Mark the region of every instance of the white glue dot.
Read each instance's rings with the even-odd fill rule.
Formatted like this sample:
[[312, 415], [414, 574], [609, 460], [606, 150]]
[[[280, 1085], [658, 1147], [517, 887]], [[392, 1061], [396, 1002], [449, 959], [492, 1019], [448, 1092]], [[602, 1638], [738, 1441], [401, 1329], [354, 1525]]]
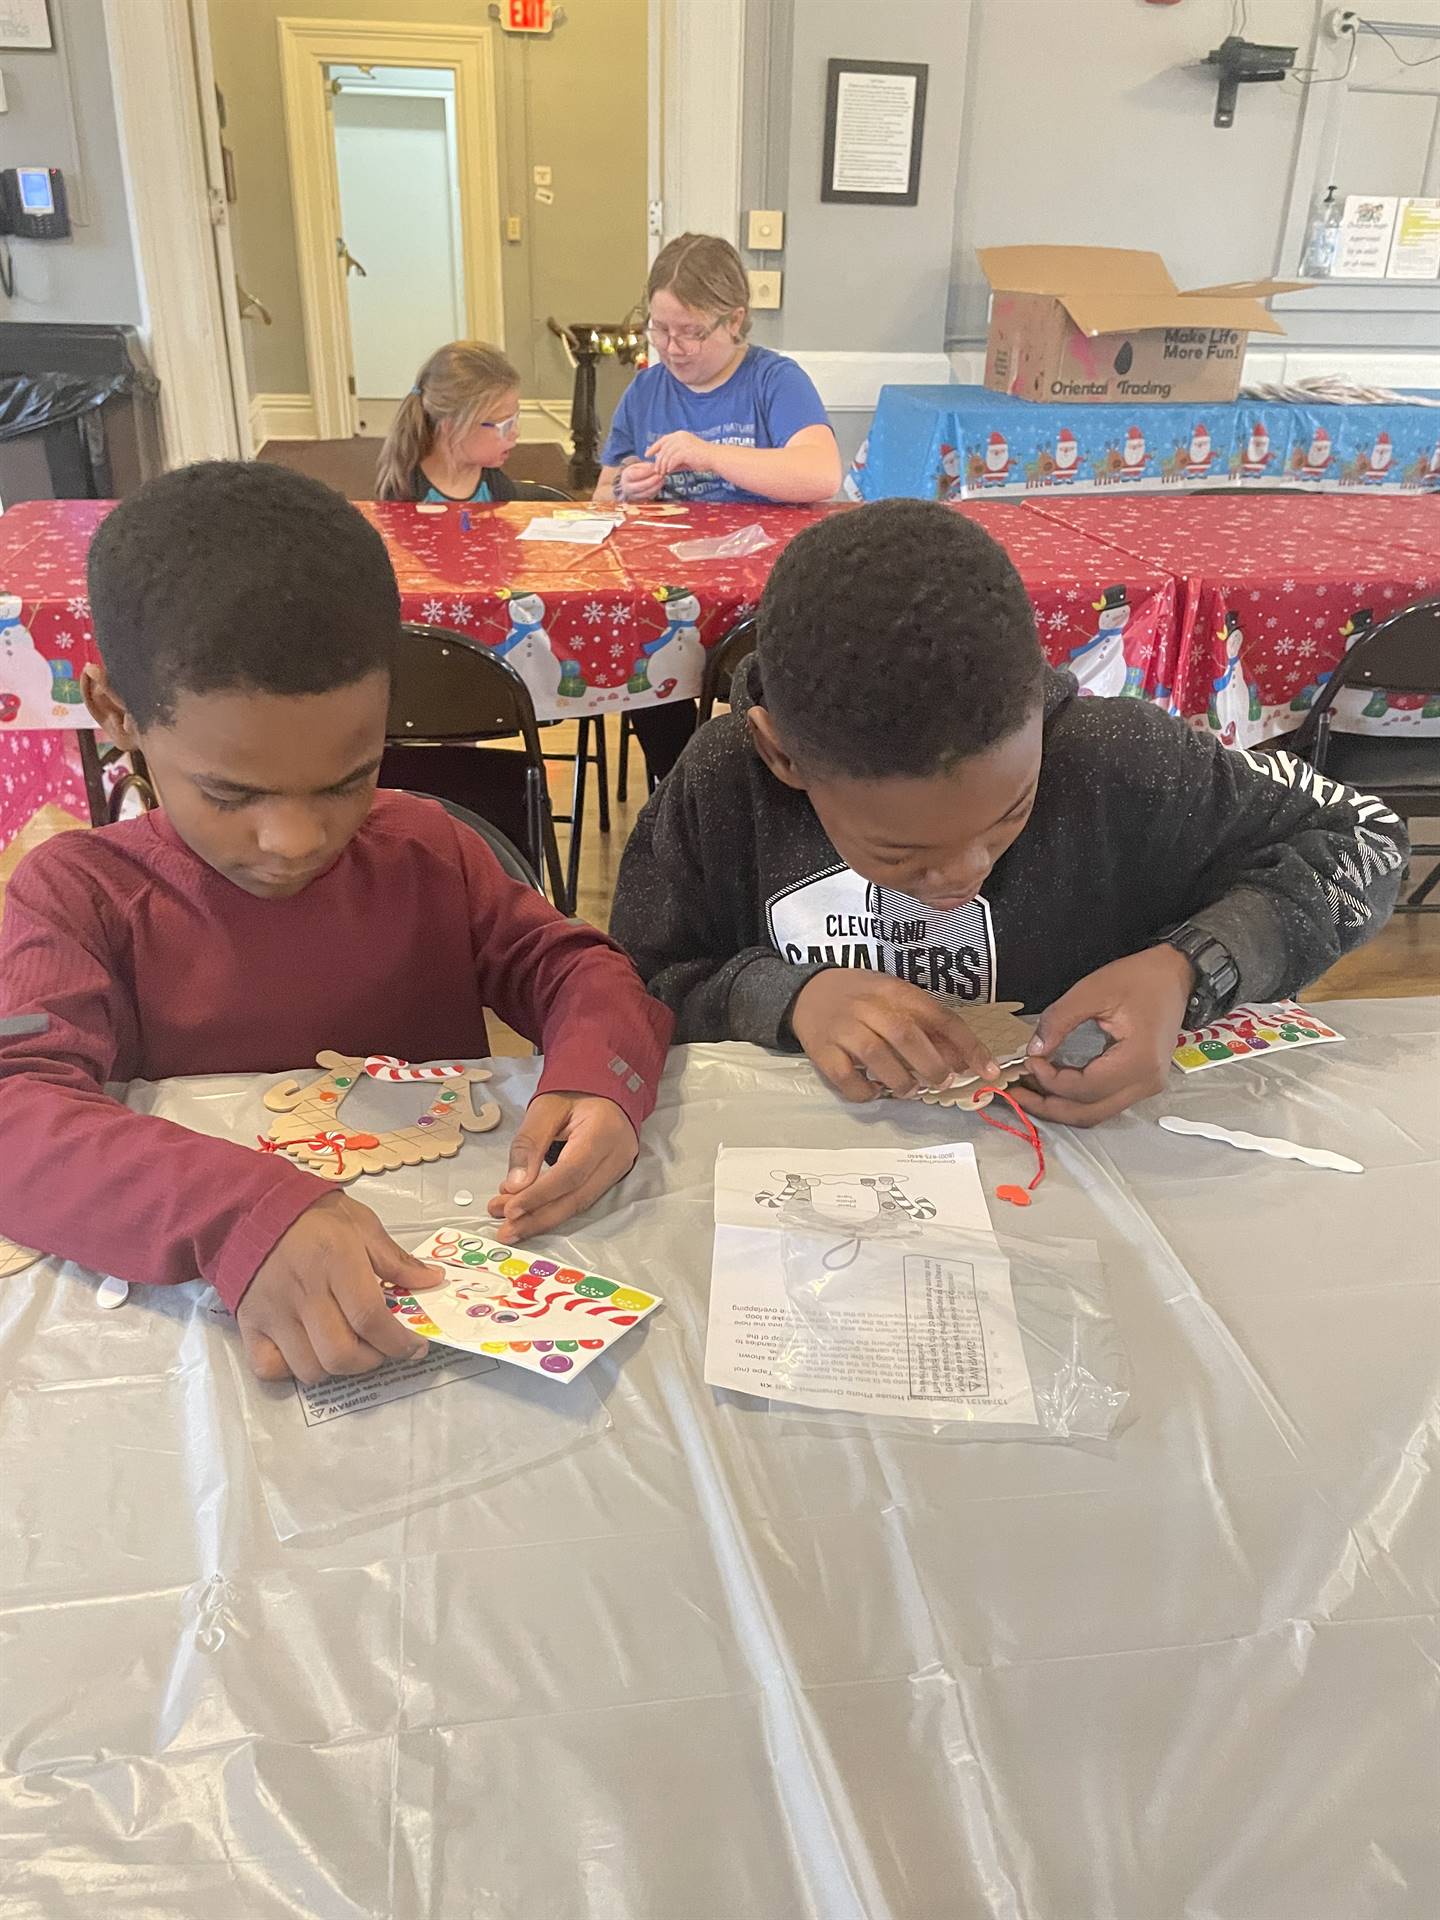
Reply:
[[470, 1191], [462, 1189], [454, 1194], [454, 1201], [457, 1206], [467, 1207], [473, 1204], [474, 1196]]
[[100, 1284], [96, 1294], [97, 1304], [103, 1309], [110, 1310], [120, 1307], [128, 1300], [129, 1286], [125, 1281], [112, 1277], [106, 1277]]

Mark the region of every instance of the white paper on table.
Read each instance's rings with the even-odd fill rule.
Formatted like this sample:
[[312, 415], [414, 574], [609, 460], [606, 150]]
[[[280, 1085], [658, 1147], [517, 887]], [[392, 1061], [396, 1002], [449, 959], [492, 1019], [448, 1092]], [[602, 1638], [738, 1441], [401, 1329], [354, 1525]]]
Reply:
[[591, 547], [599, 546], [608, 538], [617, 523], [616, 517], [602, 515], [577, 517], [544, 516], [533, 519], [516, 535], [520, 541], [537, 541]]
[[[995, 1240], [972, 1145], [955, 1143], [931, 1150], [721, 1149], [716, 1165], [716, 1227], [704, 1376], [709, 1384], [811, 1407], [943, 1421], [1037, 1425], [1033, 1393], [1016, 1316], [1009, 1267]], [[892, 1209], [899, 1224], [895, 1240], [862, 1237], [820, 1316], [800, 1314], [787, 1287], [787, 1258], [808, 1235], [796, 1223], [795, 1210], [809, 1204], [824, 1217], [814, 1236], [816, 1262], [850, 1238], [852, 1227]]]

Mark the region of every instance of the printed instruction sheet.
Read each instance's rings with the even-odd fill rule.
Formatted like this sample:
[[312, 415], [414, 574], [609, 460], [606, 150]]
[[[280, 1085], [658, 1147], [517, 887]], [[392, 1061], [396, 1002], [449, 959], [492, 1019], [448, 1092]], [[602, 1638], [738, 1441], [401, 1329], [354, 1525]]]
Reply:
[[721, 1149], [716, 1166], [716, 1228], [705, 1367], [708, 1384], [805, 1406], [943, 1421], [1037, 1425], [1032, 1388], [1016, 1316], [1008, 1264], [997, 1248], [972, 1145], [958, 1143], [932, 1150]]

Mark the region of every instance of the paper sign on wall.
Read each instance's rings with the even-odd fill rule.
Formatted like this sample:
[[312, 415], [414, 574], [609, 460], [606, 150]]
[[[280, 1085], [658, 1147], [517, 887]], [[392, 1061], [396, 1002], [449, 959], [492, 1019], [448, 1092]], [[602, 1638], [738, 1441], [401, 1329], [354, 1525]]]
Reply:
[[1385, 278], [1398, 205], [1396, 196], [1348, 195], [1344, 204], [1344, 215], [1333, 273], [1336, 278]]

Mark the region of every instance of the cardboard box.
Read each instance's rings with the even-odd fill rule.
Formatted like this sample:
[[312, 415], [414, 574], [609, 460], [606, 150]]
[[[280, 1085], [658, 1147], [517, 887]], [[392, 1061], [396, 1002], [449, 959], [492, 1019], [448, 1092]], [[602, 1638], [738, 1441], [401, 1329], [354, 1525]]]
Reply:
[[1268, 297], [1304, 287], [1306, 282], [1263, 280], [1180, 291], [1158, 254], [1149, 251], [1071, 246], [1010, 246], [978, 249], [979, 262], [993, 290], [984, 385], [991, 390], [1045, 403], [1226, 401], [1237, 393], [1249, 333], [1283, 334], [1285, 329], [1261, 303]]

